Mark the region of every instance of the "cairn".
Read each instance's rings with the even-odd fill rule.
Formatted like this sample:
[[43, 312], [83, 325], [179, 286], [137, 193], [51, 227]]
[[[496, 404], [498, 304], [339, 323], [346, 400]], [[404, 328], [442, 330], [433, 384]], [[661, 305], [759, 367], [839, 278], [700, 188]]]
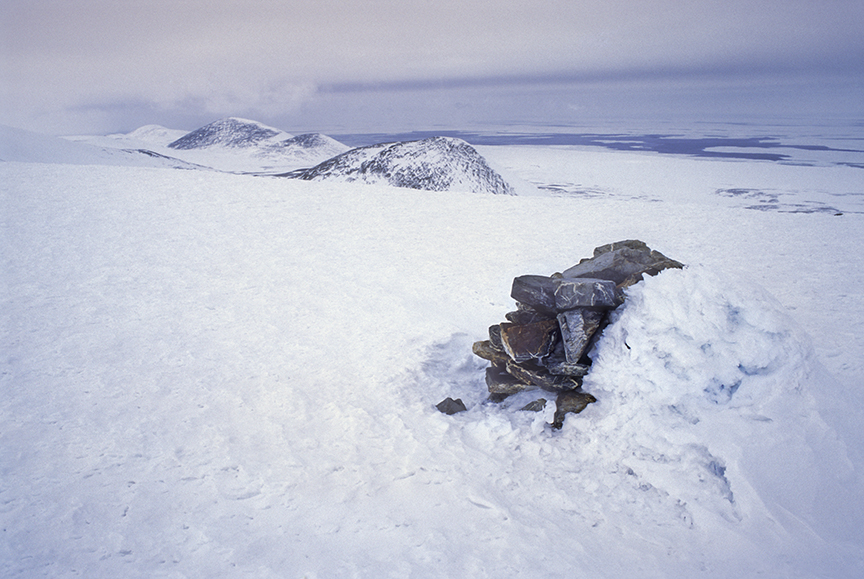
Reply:
[[[489, 327], [489, 340], [473, 343], [473, 353], [491, 363], [485, 374], [491, 402], [499, 402], [515, 393], [536, 388], [556, 394], [556, 410], [552, 426], [560, 429], [567, 413], [579, 413], [596, 398], [582, 389], [583, 378], [590, 370], [591, 360], [587, 355], [605, 325], [609, 312], [625, 302], [624, 289], [642, 280], [644, 275], [652, 276], [667, 268], [682, 268], [683, 264], [670, 259], [637, 240], [628, 240], [597, 247], [593, 256], [564, 271], [550, 276], [524, 275], [514, 279], [511, 294], [516, 301], [517, 310], [504, 314], [507, 321]], [[526, 406], [523, 410], [540, 410], [546, 406], [542, 398]]]

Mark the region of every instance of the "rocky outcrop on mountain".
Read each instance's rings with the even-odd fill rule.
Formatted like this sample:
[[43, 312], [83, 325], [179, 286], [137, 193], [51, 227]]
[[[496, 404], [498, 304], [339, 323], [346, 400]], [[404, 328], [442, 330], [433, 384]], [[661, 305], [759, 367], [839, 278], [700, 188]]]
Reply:
[[482, 193], [513, 194], [512, 188], [486, 161], [471, 145], [459, 139], [447, 137], [435, 137], [418, 141], [387, 143], [352, 149], [309, 169], [295, 171], [282, 176], [307, 180], [333, 180], [374, 184], [385, 184], [397, 187], [437, 191], [460, 190]]
[[193, 131], [170, 143], [167, 147], [180, 150], [201, 149], [213, 147], [242, 148], [257, 146], [273, 141], [293, 138], [290, 134], [254, 121], [233, 117], [211, 123]]
[[553, 427], [560, 428], [567, 413], [578, 413], [597, 399], [582, 390], [583, 377], [589, 373], [592, 362], [588, 354], [606, 322], [607, 314], [625, 301], [624, 289], [642, 280], [644, 275], [655, 275], [666, 268], [682, 268], [682, 264], [650, 249], [645, 243], [637, 240], [627, 240], [595, 248], [593, 257], [581, 260], [577, 265], [550, 276], [528, 275], [515, 277], [510, 295], [516, 300], [517, 309], [504, 315], [507, 321], [489, 327], [489, 340], [476, 342], [473, 346], [473, 353], [491, 363], [486, 372], [486, 382], [492, 401], [501, 401], [515, 393], [538, 388], [557, 395]]

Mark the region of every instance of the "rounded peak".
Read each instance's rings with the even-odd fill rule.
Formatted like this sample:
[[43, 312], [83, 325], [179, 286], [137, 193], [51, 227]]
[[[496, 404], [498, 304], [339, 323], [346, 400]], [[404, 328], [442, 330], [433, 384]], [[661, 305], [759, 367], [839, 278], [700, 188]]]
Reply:
[[268, 126], [256, 121], [235, 117], [229, 117], [224, 119], [220, 119], [191, 132], [171, 143], [167, 146], [176, 149], [195, 149], [216, 146], [235, 148], [250, 147], [275, 138], [290, 138], [291, 135], [273, 127]]

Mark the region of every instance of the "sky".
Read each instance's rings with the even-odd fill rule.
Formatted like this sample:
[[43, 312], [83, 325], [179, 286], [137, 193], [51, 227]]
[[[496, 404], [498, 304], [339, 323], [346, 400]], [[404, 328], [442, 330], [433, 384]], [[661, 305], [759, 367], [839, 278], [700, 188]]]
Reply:
[[864, 34], [864, 3], [859, 0], [489, 0], [259, 0], [0, 0], [0, 124], [52, 134], [99, 134], [130, 131], [147, 123], [190, 130], [225, 116], [252, 118], [294, 133], [303, 130], [357, 132], [509, 125], [586, 125], [611, 117], [655, 118], [715, 115], [778, 114], [864, 116]]

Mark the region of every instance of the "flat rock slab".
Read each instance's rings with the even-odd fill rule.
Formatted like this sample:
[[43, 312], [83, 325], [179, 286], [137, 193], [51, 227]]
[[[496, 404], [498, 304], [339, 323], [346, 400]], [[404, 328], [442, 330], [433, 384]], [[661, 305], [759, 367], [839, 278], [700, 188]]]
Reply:
[[666, 268], [682, 268], [683, 264], [668, 258], [660, 252], [652, 250], [643, 242], [636, 240], [628, 240], [597, 247], [594, 251], [594, 257], [580, 261], [580, 263], [566, 270], [561, 274], [565, 278], [593, 278], [609, 280], [622, 287], [626, 287], [640, 281], [644, 274], [655, 275]]
[[506, 365], [506, 371], [517, 380], [542, 389], [553, 392], [558, 392], [574, 390], [580, 388], [582, 383], [581, 377], [576, 377], [565, 375], [553, 375], [543, 368], [530, 365], [525, 363], [519, 364], [510, 360]]
[[472, 347], [472, 350], [474, 354], [481, 358], [491, 362], [504, 364], [510, 359], [504, 350], [497, 347], [489, 340], [475, 342]]
[[492, 395], [501, 395], [506, 396], [534, 388], [531, 384], [512, 375], [505, 370], [495, 366], [491, 366], [486, 369], [486, 382], [488, 390]]
[[569, 278], [552, 276], [527, 275], [514, 278], [510, 296], [517, 301], [542, 312], [557, 313], [581, 307], [609, 310], [623, 303], [623, 297], [616, 287], [616, 282], [610, 280], [590, 278]]
[[549, 355], [557, 342], [559, 334], [558, 322], [554, 319], [519, 325], [505, 322], [499, 325], [500, 329], [500, 335], [504, 350], [510, 358], [518, 362], [522, 362], [541, 358]]

